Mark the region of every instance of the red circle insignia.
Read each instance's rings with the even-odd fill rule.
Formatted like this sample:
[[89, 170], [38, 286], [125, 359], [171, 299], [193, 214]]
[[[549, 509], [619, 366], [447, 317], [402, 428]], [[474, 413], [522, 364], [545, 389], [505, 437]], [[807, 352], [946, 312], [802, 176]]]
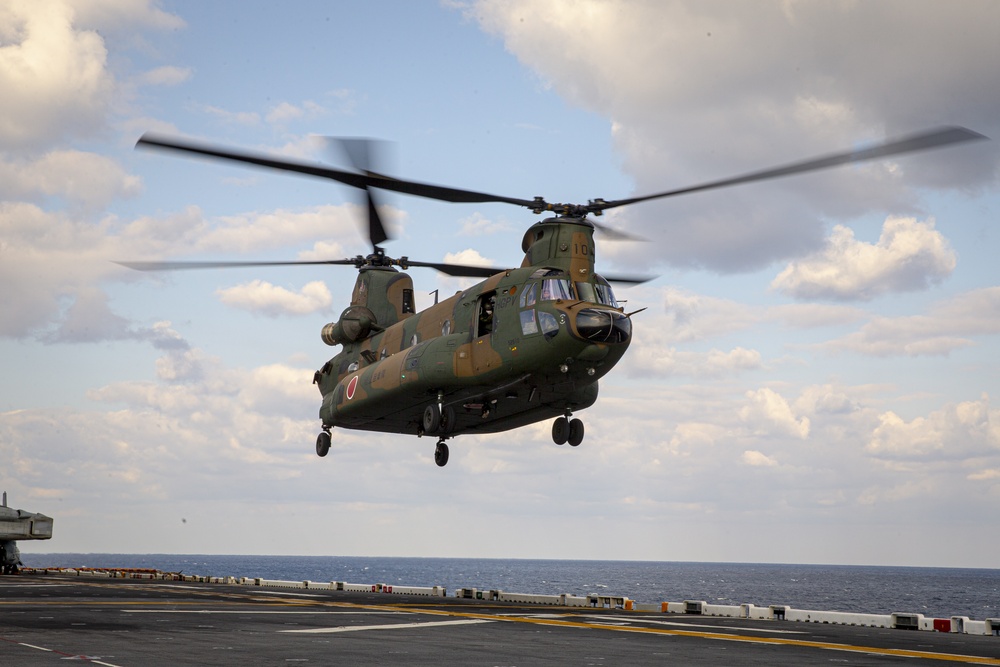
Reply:
[[348, 400], [352, 399], [355, 393], [357, 387], [358, 381], [359, 376], [354, 376], [350, 381], [347, 387], [346, 394]]

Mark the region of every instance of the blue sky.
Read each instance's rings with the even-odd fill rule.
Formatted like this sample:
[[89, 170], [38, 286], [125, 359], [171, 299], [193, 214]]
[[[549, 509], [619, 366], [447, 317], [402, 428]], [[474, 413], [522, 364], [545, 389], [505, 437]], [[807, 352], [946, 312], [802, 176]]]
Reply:
[[[585, 414], [587, 441], [575, 450], [553, 446], [546, 423], [499, 435], [456, 438], [447, 468], [433, 465], [431, 439], [336, 431], [330, 457], [314, 456], [319, 398], [310, 377], [332, 353], [318, 333], [347, 304], [353, 271], [319, 267], [139, 274], [111, 260], [339, 258], [367, 251], [353, 191], [335, 184], [132, 148], [142, 132], [154, 131], [308, 160], [335, 161], [322, 136], [374, 137], [388, 140], [384, 171], [406, 178], [517, 197], [579, 202], [659, 191], [810, 157], [938, 125], [963, 125], [994, 138], [1000, 135], [996, 4], [882, 3], [484, 2], [232, 3], [56, 0], [0, 6], [0, 300], [0, 352], [7, 380], [0, 387], [0, 482], [14, 506], [55, 516], [55, 538], [21, 551], [148, 552], [596, 558], [991, 566], [1000, 541], [990, 509], [1000, 498], [1000, 374], [996, 141], [617, 209], [604, 220], [649, 239], [649, 243], [601, 242], [599, 269], [656, 273], [653, 282], [619, 292], [639, 314], [633, 346]], [[420, 259], [519, 265], [521, 234], [537, 218], [509, 205], [466, 206], [391, 195], [383, 198], [396, 234], [387, 251]], [[419, 305], [468, 283], [413, 270]]]

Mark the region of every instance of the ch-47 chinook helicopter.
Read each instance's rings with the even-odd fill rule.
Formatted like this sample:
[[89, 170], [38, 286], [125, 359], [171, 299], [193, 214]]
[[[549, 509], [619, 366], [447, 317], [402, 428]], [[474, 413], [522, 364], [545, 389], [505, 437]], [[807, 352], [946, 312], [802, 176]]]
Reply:
[[[393, 178], [369, 170], [367, 144], [361, 139], [343, 143], [354, 166], [351, 171], [146, 134], [136, 146], [171, 150], [330, 179], [365, 191], [368, 211], [368, 232], [373, 251], [368, 256], [323, 261], [207, 262], [120, 262], [127, 267], [143, 270], [319, 264], [352, 265], [359, 271], [350, 303], [337, 321], [322, 327], [322, 341], [343, 348], [313, 376], [322, 398], [316, 453], [322, 457], [329, 452], [333, 427], [437, 437], [434, 461], [444, 467], [450, 455], [446, 440], [460, 434], [501, 432], [551, 418], [553, 442], [578, 446], [584, 438], [584, 424], [572, 414], [595, 404], [599, 381], [624, 355], [632, 338], [631, 316], [616, 301], [610, 282], [637, 283], [648, 277], [600, 275], [595, 271], [595, 230], [625, 236], [590, 219], [612, 208], [665, 197], [768, 179], [985, 138], [963, 127], [946, 127], [891, 140], [869, 147], [655, 194], [611, 201], [596, 198], [585, 204], [552, 204], [540, 197], [520, 199]], [[457, 203], [502, 202], [524, 207], [536, 215], [548, 212], [555, 214], [530, 226], [522, 238], [523, 262], [518, 268], [492, 268], [389, 258], [380, 244], [390, 239], [371, 194], [373, 188]], [[483, 278], [481, 282], [417, 313], [414, 305], [412, 280], [405, 270], [425, 266], [452, 276]]]

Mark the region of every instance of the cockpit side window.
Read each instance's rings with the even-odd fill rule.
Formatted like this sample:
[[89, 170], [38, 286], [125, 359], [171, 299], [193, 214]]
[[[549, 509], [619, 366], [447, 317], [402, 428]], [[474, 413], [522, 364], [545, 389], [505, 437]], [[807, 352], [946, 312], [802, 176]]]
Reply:
[[525, 308], [533, 306], [536, 302], [537, 299], [538, 283], [530, 283], [521, 291], [520, 302], [520, 307]]

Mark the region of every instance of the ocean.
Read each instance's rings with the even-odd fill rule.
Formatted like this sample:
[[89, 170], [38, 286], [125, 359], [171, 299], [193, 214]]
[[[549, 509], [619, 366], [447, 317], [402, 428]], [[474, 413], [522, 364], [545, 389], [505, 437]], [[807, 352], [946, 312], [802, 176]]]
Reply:
[[267, 579], [326, 581], [345, 581], [351, 583], [446, 587], [450, 596], [459, 588], [496, 589], [518, 593], [586, 595], [592, 593], [626, 596], [642, 604], [667, 601], [702, 600], [712, 604], [786, 605], [800, 609], [888, 614], [896, 612], [921, 613], [928, 617], [966, 616], [972, 619], [1000, 618], [1000, 569], [726, 563], [567, 560], [369, 557], [353, 557], [127, 554], [26, 554], [21, 557], [27, 567], [102, 567], [145, 568], [207, 576], [259, 577]]

